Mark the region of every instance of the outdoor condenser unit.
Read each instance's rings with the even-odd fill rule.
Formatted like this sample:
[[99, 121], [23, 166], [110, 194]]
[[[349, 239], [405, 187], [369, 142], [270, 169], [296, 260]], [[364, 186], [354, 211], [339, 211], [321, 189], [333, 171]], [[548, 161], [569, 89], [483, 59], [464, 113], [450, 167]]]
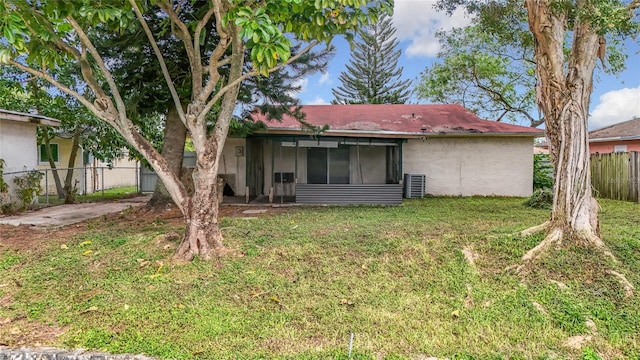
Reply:
[[405, 198], [421, 198], [425, 196], [426, 190], [426, 174], [404, 174], [404, 194]]

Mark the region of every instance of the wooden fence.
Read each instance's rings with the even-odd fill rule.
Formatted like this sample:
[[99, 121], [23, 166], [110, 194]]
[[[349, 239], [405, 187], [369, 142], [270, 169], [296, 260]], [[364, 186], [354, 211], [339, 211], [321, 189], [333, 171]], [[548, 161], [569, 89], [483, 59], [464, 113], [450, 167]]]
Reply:
[[626, 153], [591, 154], [591, 179], [595, 194], [597, 197], [619, 200], [640, 202], [640, 152], [624, 152]]

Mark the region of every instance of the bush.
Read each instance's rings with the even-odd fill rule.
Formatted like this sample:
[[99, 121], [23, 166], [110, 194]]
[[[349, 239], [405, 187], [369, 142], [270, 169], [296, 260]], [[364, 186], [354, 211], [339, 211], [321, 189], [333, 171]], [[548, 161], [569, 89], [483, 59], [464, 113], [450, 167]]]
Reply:
[[548, 154], [534, 154], [533, 173], [533, 190], [549, 188], [547, 189], [553, 188], [553, 169], [551, 165], [550, 158]]
[[552, 190], [548, 188], [540, 189], [535, 190], [531, 196], [525, 204], [530, 207], [540, 209], [551, 209], [553, 204], [553, 194]]
[[24, 210], [32, 206], [33, 202], [36, 197], [42, 193], [41, 182], [44, 175], [43, 173], [36, 170], [33, 170], [24, 175], [15, 177], [13, 181], [17, 186], [16, 194], [22, 203], [21, 209]]

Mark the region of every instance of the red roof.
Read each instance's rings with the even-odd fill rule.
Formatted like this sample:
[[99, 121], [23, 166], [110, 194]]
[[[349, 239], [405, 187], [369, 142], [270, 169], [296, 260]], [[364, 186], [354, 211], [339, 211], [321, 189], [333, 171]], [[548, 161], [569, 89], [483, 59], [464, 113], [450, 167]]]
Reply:
[[[330, 135], [338, 133], [342, 135], [346, 134], [376, 136], [421, 136], [425, 134], [449, 135], [460, 134], [496, 134], [530, 136], [534, 137], [543, 135], [543, 130], [534, 128], [481, 119], [470, 111], [459, 105], [443, 104], [412, 105], [398, 104], [368, 104], [364, 105], [306, 105], [301, 108], [306, 115], [305, 121], [313, 125], [320, 126], [329, 125], [329, 131], [323, 134]], [[286, 116], [280, 121], [266, 121], [263, 113], [254, 114], [254, 118], [265, 123], [269, 132], [296, 132], [301, 131], [301, 124], [292, 117]]]

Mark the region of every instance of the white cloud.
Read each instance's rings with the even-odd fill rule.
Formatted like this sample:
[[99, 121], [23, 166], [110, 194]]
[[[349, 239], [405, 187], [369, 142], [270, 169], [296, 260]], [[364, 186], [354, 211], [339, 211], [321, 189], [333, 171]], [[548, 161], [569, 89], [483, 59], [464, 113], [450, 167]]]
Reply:
[[316, 97], [316, 98], [304, 104], [305, 105], [329, 105], [329, 102], [328, 102], [321, 97], [319, 96]]
[[610, 91], [600, 96], [598, 104], [591, 113], [589, 121], [590, 128], [595, 129], [607, 126], [624, 121], [630, 120], [635, 116], [640, 116], [640, 87], [635, 88], [626, 88]]
[[399, 41], [410, 41], [405, 53], [410, 57], [417, 56], [435, 57], [440, 49], [440, 46], [435, 36], [436, 31], [443, 29], [450, 29], [454, 27], [462, 27], [470, 24], [470, 19], [462, 9], [457, 10], [450, 16], [443, 12], [439, 12], [434, 8], [435, 0], [396, 0], [394, 10], [394, 24], [397, 29], [396, 35]]
[[299, 93], [305, 92], [309, 83], [309, 82], [308, 78], [301, 78], [303, 79], [296, 80], [292, 85], [295, 87], [299, 87], [300, 90], [296, 91]]
[[323, 73], [322, 73], [320, 78], [319, 80], [319, 84], [323, 84], [327, 83], [330, 84], [331, 82], [330, 73], [326, 72], [325, 72]]

